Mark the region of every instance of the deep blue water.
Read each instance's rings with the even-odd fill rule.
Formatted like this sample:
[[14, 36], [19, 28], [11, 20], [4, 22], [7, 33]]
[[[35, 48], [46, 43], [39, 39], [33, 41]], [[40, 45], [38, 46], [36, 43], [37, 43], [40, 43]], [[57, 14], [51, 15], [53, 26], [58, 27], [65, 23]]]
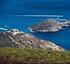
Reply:
[[[0, 19], [0, 29], [1, 27], [9, 29], [15, 28], [28, 33], [29, 33], [31, 32], [29, 32], [28, 27], [32, 25], [40, 22], [45, 20], [46, 19], [48, 18], [44, 17], [25, 17], [21, 16], [23, 17], [19, 16], [18, 17], [16, 16], [2, 16]], [[69, 50], [70, 50], [70, 28], [66, 28], [61, 31], [53, 33], [37, 33], [39, 32], [35, 33], [31, 33], [31, 34], [32, 34], [38, 38], [44, 39], [45, 40], [49, 40], [60, 46], [61, 46], [66, 49]], [[6, 26], [5, 27], [5, 25], [6, 25]]]
[[67, 17], [70, 13], [70, 0], [0, 0], [0, 15], [16, 15], [20, 14], [18, 15], [29, 14], [55, 14], [60, 15], [58, 14], [63, 15], [67, 15]]

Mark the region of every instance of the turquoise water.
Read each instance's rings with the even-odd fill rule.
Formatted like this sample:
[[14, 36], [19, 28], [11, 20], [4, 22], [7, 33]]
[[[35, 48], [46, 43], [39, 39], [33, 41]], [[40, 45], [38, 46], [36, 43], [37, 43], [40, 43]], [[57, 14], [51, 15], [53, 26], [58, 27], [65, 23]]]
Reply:
[[[30, 17], [16, 16], [1, 16], [0, 19], [0, 28], [12, 29], [13, 28], [20, 29], [18, 30], [23, 31], [29, 33], [31, 32], [29, 32], [28, 27], [34, 24], [36, 24], [47, 19], [46, 17]], [[46, 40], [49, 40], [60, 46], [61, 46], [66, 49], [69, 50], [70, 50], [70, 28], [66, 28], [61, 31], [53, 33], [37, 33], [39, 32], [35, 33], [31, 33], [32, 34], [38, 38]], [[1, 31], [3, 31], [2, 29]]]

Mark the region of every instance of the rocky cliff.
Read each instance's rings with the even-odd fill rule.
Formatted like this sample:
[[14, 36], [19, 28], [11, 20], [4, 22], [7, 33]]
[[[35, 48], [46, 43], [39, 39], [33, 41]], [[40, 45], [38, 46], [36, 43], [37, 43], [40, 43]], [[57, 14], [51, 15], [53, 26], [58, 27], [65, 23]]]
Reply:
[[60, 47], [49, 41], [42, 40], [35, 37], [30, 34], [22, 32], [16, 29], [12, 29], [12, 30], [4, 32], [0, 32], [0, 47], [10, 47], [23, 48], [27, 47], [30, 48], [44, 48], [49, 50], [60, 51], [64, 51], [64, 49]]

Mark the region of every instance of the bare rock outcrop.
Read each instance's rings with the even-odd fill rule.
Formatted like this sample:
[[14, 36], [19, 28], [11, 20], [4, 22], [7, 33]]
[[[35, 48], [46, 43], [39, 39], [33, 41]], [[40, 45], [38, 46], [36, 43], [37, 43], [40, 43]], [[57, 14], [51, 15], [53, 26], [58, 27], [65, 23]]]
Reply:
[[42, 48], [50, 50], [59, 51], [64, 51], [64, 49], [59, 46], [56, 45], [52, 42], [40, 39], [37, 38], [30, 34], [22, 32], [16, 29], [12, 29], [12, 30], [4, 32], [1, 32], [0, 35], [0, 47], [10, 47], [23, 48], [29, 47], [30, 48]]

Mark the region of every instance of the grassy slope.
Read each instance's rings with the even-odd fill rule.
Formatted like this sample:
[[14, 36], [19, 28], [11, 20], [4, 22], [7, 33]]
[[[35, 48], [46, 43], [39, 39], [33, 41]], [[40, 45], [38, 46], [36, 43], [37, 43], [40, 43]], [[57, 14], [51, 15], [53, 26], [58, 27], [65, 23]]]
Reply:
[[16, 48], [0, 48], [0, 64], [65, 64], [69, 63], [70, 64], [70, 52], [59, 52], [53, 51], [49, 51], [45, 49], [30, 49], [26, 48], [22, 49]]

